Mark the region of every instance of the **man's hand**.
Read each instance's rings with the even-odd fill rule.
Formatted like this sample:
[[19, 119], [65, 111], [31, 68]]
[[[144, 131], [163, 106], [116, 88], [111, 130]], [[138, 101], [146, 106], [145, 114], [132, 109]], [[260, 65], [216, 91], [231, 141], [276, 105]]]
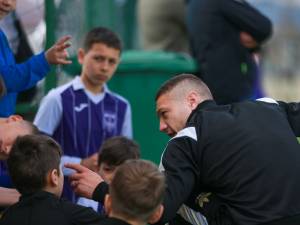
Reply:
[[251, 35], [245, 32], [240, 32], [240, 39], [241, 43], [245, 48], [252, 49], [256, 48], [258, 45], [258, 44]]
[[0, 197], [1, 195], [0, 202], [0, 206], [2, 207], [6, 207], [16, 203], [17, 202], [18, 202], [20, 195], [20, 193], [15, 189], [6, 188], [0, 187]]
[[98, 153], [94, 153], [94, 154], [89, 157], [88, 157], [84, 159], [83, 158], [80, 164], [95, 172], [99, 171], [98, 170]]
[[64, 36], [56, 42], [53, 46], [46, 51], [45, 55], [47, 60], [49, 64], [55, 64], [53, 65], [63, 64], [63, 65], [72, 63], [72, 61], [68, 60], [67, 59], [69, 55], [66, 49], [72, 45], [68, 42], [71, 38], [71, 36]]
[[71, 180], [71, 185], [74, 191], [77, 195], [85, 197], [91, 199], [94, 191], [98, 184], [104, 181], [100, 175], [79, 164], [68, 163], [63, 166], [75, 170], [76, 172], [69, 176], [70, 182]]

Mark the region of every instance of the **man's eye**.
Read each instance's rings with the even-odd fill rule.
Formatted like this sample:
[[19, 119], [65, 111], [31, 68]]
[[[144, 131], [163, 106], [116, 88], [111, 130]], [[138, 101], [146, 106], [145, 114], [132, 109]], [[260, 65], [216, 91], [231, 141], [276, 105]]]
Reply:
[[163, 111], [161, 114], [162, 117], [166, 117], [167, 115], [167, 111]]

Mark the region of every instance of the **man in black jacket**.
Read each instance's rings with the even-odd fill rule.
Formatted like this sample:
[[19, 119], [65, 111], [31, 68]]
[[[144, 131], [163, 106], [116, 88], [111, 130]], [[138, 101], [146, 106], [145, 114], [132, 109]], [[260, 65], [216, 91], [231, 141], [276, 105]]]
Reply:
[[248, 99], [253, 99], [257, 98], [259, 73], [253, 54], [272, 33], [272, 25], [270, 20], [249, 4], [243, 0], [189, 0], [187, 10], [187, 26], [190, 37], [193, 56], [194, 56], [199, 64], [200, 70], [200, 75], [211, 91], [215, 99], [218, 104], [225, 104]]
[[[172, 137], [163, 153], [161, 167], [165, 172], [167, 184], [167, 189], [163, 205], [165, 210], [159, 224], [163, 224], [173, 218], [180, 206], [184, 204], [205, 215], [210, 225], [248, 225], [273, 224], [296, 225], [300, 224], [300, 199], [298, 194], [300, 186], [300, 148], [296, 138], [300, 133], [300, 105], [295, 103], [276, 102], [275, 100], [266, 98], [255, 101], [248, 101], [226, 105], [216, 105], [208, 88], [197, 76], [184, 74], [175, 77], [166, 82], [160, 89], [156, 97], [157, 113], [160, 120], [160, 130]], [[87, 194], [92, 185], [88, 186], [83, 177], [87, 177], [87, 171], [81, 171], [83, 173], [74, 175], [74, 186]], [[93, 198], [100, 200], [106, 188], [102, 181], [93, 192]], [[100, 178], [96, 178], [97, 182], [101, 182]]]

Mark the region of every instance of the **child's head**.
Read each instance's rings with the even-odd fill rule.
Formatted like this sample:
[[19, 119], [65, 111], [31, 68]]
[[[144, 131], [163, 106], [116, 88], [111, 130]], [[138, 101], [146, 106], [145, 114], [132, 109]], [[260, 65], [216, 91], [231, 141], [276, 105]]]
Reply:
[[106, 196], [105, 203], [105, 208], [110, 216], [120, 218], [127, 221], [136, 221], [140, 223], [155, 223], [161, 216], [163, 209], [162, 203], [165, 190], [165, 180], [164, 176], [152, 162], [144, 160], [129, 160], [119, 166], [111, 183], [109, 189], [109, 195]]
[[4, 160], [7, 159], [8, 155], [15, 140], [18, 136], [21, 136], [29, 134], [36, 134], [40, 133], [36, 126], [29, 122], [24, 120], [21, 116], [17, 115], [12, 115], [6, 118], [0, 118], [0, 160]]
[[108, 81], [112, 76], [116, 70], [119, 63], [122, 46], [120, 38], [112, 31], [106, 28], [102, 27], [97, 27], [88, 32], [85, 38], [84, 42], [83, 47], [78, 50], [78, 60], [82, 67], [81, 77], [86, 87], [92, 89], [91, 92], [94, 89], [101, 89], [104, 83]]
[[16, 6], [16, 0], [0, 0], [0, 20], [4, 18], [7, 14], [14, 10], [15, 10]]
[[138, 159], [140, 156], [140, 152], [138, 144], [132, 140], [129, 139], [125, 137], [120, 136], [116, 136], [106, 140], [103, 144], [99, 152], [98, 164], [99, 166], [99, 173], [104, 180], [108, 183], [110, 183], [114, 175], [116, 168], [127, 160], [132, 159]]
[[94, 44], [103, 44], [110, 48], [112, 48], [118, 50], [121, 54], [122, 48], [122, 43], [118, 35], [111, 30], [107, 28], [103, 27], [96, 27], [89, 31], [85, 37], [83, 45], [83, 48], [86, 52], [90, 50]]
[[63, 175], [60, 166], [60, 160], [62, 153], [60, 146], [50, 137], [42, 135], [27, 135], [20, 137], [18, 137], [13, 145], [7, 161], [9, 173], [17, 190], [22, 194], [34, 193], [43, 190], [50, 192], [58, 196], [61, 195], [63, 184]]

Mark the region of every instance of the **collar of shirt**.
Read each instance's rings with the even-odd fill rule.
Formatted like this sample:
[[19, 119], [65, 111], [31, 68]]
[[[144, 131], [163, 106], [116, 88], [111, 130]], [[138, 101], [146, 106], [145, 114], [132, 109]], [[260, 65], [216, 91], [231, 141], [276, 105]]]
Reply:
[[107, 84], [104, 84], [103, 87], [103, 92], [96, 94], [93, 93], [86, 89], [82, 81], [81, 80], [80, 76], [76, 76], [72, 82], [72, 85], [75, 91], [79, 90], [83, 90], [90, 99], [91, 100], [96, 104], [100, 102], [104, 97], [106, 93], [110, 93], [110, 91], [107, 86]]

